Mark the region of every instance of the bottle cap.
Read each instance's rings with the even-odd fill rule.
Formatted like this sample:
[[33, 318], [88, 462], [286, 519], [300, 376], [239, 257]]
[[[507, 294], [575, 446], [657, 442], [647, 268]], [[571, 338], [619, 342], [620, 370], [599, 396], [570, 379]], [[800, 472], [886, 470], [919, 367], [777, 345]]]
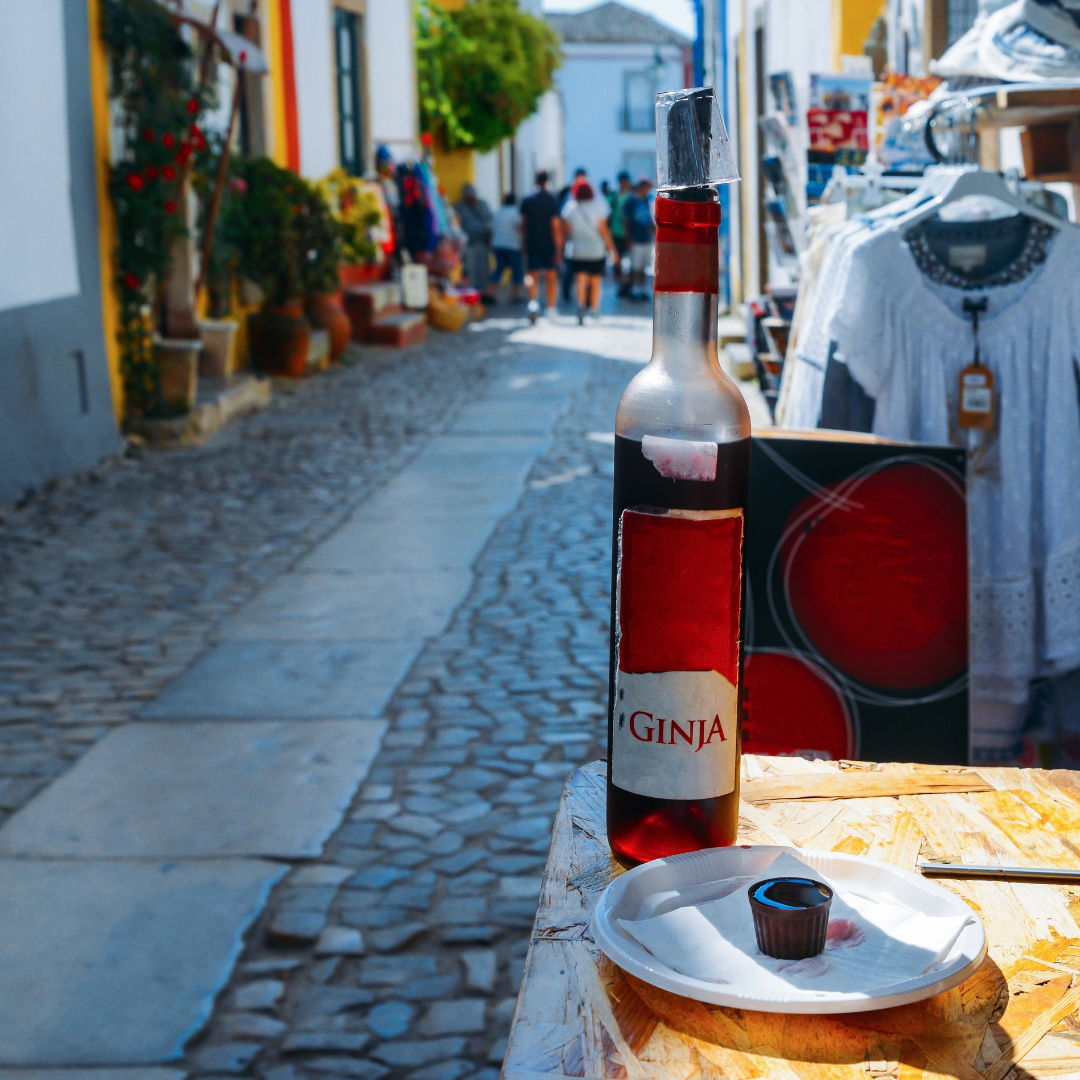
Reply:
[[657, 165], [658, 191], [667, 191], [729, 183], [739, 179], [730, 142], [713, 88], [705, 87], [656, 94]]

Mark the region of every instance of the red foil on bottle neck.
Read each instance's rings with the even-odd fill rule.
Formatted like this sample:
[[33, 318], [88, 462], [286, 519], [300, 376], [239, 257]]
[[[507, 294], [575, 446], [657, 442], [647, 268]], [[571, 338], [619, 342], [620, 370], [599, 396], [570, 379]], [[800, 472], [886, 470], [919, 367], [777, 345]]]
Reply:
[[718, 231], [721, 220], [721, 210], [718, 202], [694, 202], [658, 197], [654, 203], [657, 227], [654, 292], [695, 292], [719, 294], [719, 258]]

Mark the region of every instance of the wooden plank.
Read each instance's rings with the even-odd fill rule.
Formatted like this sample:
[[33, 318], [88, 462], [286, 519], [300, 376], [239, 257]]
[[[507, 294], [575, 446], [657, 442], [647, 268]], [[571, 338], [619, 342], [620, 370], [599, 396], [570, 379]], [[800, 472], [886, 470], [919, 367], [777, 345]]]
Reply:
[[[898, 1009], [842, 1016], [790, 1016], [720, 1008], [668, 994], [621, 971], [599, 952], [589, 934], [589, 919], [602, 890], [623, 870], [609, 857], [604, 826], [604, 764], [592, 763], [569, 777], [558, 812], [541, 900], [504, 1068], [506, 1080], [840, 1080], [1014, 1080], [1011, 1071], [1037, 1078], [1080, 1073], [1080, 1026], [1053, 1031], [1080, 1006], [1080, 988], [1067, 969], [1080, 968], [1079, 894], [1068, 887], [985, 881], [943, 883], [977, 909], [986, 927], [991, 956], [971, 979], [948, 993]], [[739, 842], [854, 851], [912, 870], [919, 856], [1074, 866], [1078, 855], [1069, 838], [1080, 836], [1080, 782], [1071, 774], [1005, 769], [980, 770], [978, 774], [916, 765], [822, 762], [747, 756], [743, 763], [744, 786], [784, 783], [877, 786], [873, 795], [746, 803], [740, 806]], [[974, 778], [982, 782], [975, 791], [947, 786]], [[904, 788], [900, 796], [880, 794], [885, 783]]]
[[990, 791], [994, 788], [976, 772], [904, 773], [860, 771], [851, 770], [830, 775], [812, 775], [770, 778], [748, 781], [742, 785], [741, 796], [749, 803], [762, 803], [791, 800], [832, 799], [855, 799], [955, 792], [975, 792]]

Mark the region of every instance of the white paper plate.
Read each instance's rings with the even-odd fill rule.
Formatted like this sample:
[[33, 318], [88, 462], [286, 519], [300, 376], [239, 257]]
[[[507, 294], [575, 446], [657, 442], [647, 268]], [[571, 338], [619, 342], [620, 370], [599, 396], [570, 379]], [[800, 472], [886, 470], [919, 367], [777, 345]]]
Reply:
[[[676, 994], [717, 1005], [780, 1013], [837, 1013], [866, 1011], [898, 1006], [933, 996], [961, 983], [977, 970], [986, 956], [986, 939], [982, 924], [967, 905], [953, 893], [913, 873], [861, 857], [830, 852], [766, 846], [709, 849], [656, 860], [637, 867], [616, 879], [602, 894], [591, 920], [592, 935], [603, 952], [617, 965], [646, 982]], [[889, 983], [887, 972], [880, 972], [882, 982], [856, 994], [792, 989], [781, 995], [762, 995], [759, 990], [741, 989], [737, 983], [717, 984], [689, 977], [667, 967], [617, 924], [617, 919], [640, 920], [691, 904], [717, 899], [764, 876], [776, 855], [789, 852], [849, 892], [898, 905], [929, 916], [973, 916], [944, 961], [919, 978]]]

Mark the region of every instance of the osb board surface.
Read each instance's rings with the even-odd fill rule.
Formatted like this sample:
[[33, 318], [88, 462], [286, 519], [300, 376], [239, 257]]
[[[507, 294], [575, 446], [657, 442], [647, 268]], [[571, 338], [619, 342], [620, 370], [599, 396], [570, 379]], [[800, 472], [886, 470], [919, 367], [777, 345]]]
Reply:
[[[622, 871], [611, 859], [606, 842], [603, 762], [581, 768], [568, 779], [557, 818], [533, 938], [503, 1072], [505, 1080], [557, 1080], [562, 1077], [644, 1080], [878, 1080], [925, 1080], [945, 1075], [965, 1080], [1005, 1080], [1080, 1075], [1080, 886], [937, 879], [979, 912], [988, 936], [989, 958], [972, 978], [950, 992], [898, 1009], [839, 1016], [785, 1016], [705, 1005], [652, 987], [619, 970], [600, 953], [587, 930], [592, 909], [603, 888]], [[778, 844], [864, 855], [915, 871], [919, 858], [948, 858], [968, 863], [1076, 867], [1080, 861], [1080, 773], [1009, 769], [968, 769], [856, 762], [818, 762], [746, 755], [743, 760], [743, 787], [764, 797], [742, 802], [739, 843]]]

